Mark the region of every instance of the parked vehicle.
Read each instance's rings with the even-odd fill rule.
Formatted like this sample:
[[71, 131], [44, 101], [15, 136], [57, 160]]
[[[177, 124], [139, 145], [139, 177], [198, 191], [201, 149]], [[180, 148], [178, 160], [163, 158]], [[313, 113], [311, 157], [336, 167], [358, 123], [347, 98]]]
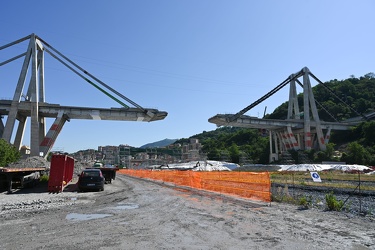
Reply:
[[78, 186], [78, 190], [80, 191], [93, 190], [103, 191], [104, 189], [105, 179], [100, 169], [84, 169], [80, 175], [79, 174]]
[[6, 168], [0, 167], [0, 190], [7, 188], [9, 193], [10, 193], [12, 192], [12, 188], [19, 188], [32, 187], [39, 183], [40, 177], [44, 172], [46, 169], [45, 167], [35, 168]]
[[[105, 179], [105, 183], [112, 183], [112, 180], [115, 180], [116, 175], [116, 171], [120, 170], [119, 169], [119, 168], [113, 165], [108, 164], [104, 165], [103, 163], [99, 162], [95, 162], [95, 163], [92, 168], [100, 169], [101, 170], [103, 175]], [[88, 169], [90, 168], [85, 168]]]

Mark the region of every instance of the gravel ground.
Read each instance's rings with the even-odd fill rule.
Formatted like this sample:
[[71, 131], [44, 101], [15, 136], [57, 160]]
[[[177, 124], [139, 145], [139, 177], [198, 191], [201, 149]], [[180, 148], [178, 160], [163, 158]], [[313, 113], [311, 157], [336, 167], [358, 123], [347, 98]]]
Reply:
[[[279, 201], [284, 196], [290, 196], [297, 200], [303, 196], [307, 197], [310, 201], [310, 208], [313, 208], [326, 211], [327, 207], [324, 196], [332, 191], [337, 199], [338, 200], [345, 201], [345, 205], [342, 212], [347, 214], [356, 216], [357, 215], [375, 218], [375, 193], [373, 192], [367, 193], [362, 191], [361, 195], [358, 195], [358, 191], [353, 193], [353, 190], [331, 190], [323, 187], [313, 189], [305, 186], [297, 185], [289, 185], [286, 189], [284, 185], [274, 184], [273, 183], [271, 191], [274, 196], [278, 196]], [[30, 157], [12, 164], [6, 167], [14, 168], [31, 167], [45, 167], [47, 174], [51, 163], [47, 161], [42, 157]], [[93, 162], [75, 162], [74, 173], [74, 179], [84, 168], [93, 166]], [[38, 205], [38, 203], [43, 203], [43, 201], [31, 201], [32, 204], [27, 205], [32, 206], [33, 204]], [[59, 202], [52, 202], [57, 204]]]
[[272, 202], [271, 204], [257, 203], [220, 195], [183, 189], [118, 175], [112, 184], [107, 184], [104, 192], [92, 192], [76, 193], [74, 180], [61, 194], [47, 194], [43, 186], [32, 189], [18, 190], [11, 194], [4, 192], [0, 193], [0, 249], [150, 249], [351, 249], [355, 250], [375, 249], [375, 234], [374, 221], [371, 217], [350, 215], [340, 212], [330, 212], [315, 207], [305, 210], [293, 205]]
[[[268, 203], [259, 203], [210, 193], [184, 189], [162, 184], [132, 178], [118, 174], [113, 184], [106, 184], [104, 192], [76, 192], [76, 178], [59, 194], [46, 193], [47, 187], [45, 183], [31, 189], [14, 190], [10, 195], [6, 191], [0, 192], [0, 249], [157, 249], [318, 249], [350, 249], [354, 250], [375, 249], [375, 220], [374, 213], [375, 203], [374, 194], [363, 193], [361, 197], [350, 195], [348, 190], [334, 190], [337, 200], [347, 201], [343, 212], [328, 211], [325, 202], [325, 194], [333, 190], [325, 189], [311, 189], [296, 186], [292, 187], [272, 186], [273, 195], [297, 198], [303, 196], [311, 198], [310, 208], [305, 209], [297, 205], [276, 202]], [[40, 167], [43, 162], [40, 158], [28, 159], [28, 166]], [[74, 177], [78, 174], [88, 164], [76, 163]]]
[[272, 194], [279, 200], [284, 199], [288, 199], [284, 197], [293, 197], [298, 203], [299, 197], [306, 197], [309, 201], [309, 207], [325, 211], [328, 209], [326, 202], [326, 195], [332, 192], [335, 197], [337, 201], [343, 201], [344, 205], [341, 212], [349, 216], [360, 216], [368, 218], [370, 221], [375, 219], [375, 192], [362, 191], [359, 194], [358, 190], [331, 189], [322, 187], [318, 187], [314, 188], [303, 186], [288, 186], [287, 189], [284, 185], [276, 184], [272, 184]]

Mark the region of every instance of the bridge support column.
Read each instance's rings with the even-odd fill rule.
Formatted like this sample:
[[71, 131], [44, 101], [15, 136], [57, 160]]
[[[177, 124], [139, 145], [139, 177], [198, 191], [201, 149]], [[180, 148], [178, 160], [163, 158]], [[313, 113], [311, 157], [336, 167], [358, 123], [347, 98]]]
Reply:
[[309, 99], [309, 88], [308, 86], [310, 82], [309, 83], [308, 69], [304, 68], [303, 82], [303, 86], [304, 106], [304, 149], [306, 150], [310, 150], [312, 146], [311, 138], [310, 123], [310, 118]]
[[11, 143], [14, 128], [17, 119], [19, 122], [14, 142], [14, 146], [20, 150], [24, 134], [27, 119], [28, 118], [19, 114], [19, 106], [25, 85], [25, 80], [26, 80], [29, 68], [31, 68], [30, 80], [27, 91], [27, 96], [24, 96], [27, 102], [29, 102], [31, 114], [30, 135], [30, 142], [31, 156], [39, 156], [39, 147], [40, 141], [44, 138], [45, 130], [45, 118], [39, 116], [39, 102], [44, 102], [44, 63], [43, 48], [40, 42], [36, 38], [35, 33], [29, 36], [30, 40], [20, 74], [15, 92], [4, 129], [0, 136], [9, 143]]
[[287, 119], [300, 119], [300, 113], [298, 103], [298, 98], [295, 81], [294, 79], [294, 75], [291, 75], [290, 78], [292, 79], [290, 83], [289, 99], [288, 106], [288, 110]]
[[278, 160], [279, 158], [279, 147], [277, 139], [277, 135], [271, 131], [269, 131], [269, 137], [270, 149], [269, 162], [273, 162]]
[[25, 81], [32, 53], [32, 41], [30, 40], [29, 46], [25, 58], [18, 81], [16, 89], [8, 116], [2, 137], [3, 139], [10, 143], [18, 111], [18, 105], [21, 100], [22, 93], [24, 86]]
[[27, 121], [27, 118], [23, 116], [19, 115], [18, 116], [17, 120], [19, 121], [18, 128], [16, 134], [16, 136], [14, 142], [14, 147], [15, 147], [19, 150], [20, 150], [22, 142], [24, 135], [26, 125]]
[[4, 124], [2, 120], [2, 118], [0, 115], [0, 137], [1, 139], [4, 131]]
[[328, 130], [325, 137], [325, 144], [327, 145], [329, 142], [331, 130], [331, 128], [328, 128]]
[[287, 127], [287, 132], [289, 140], [291, 144], [291, 147], [295, 150], [299, 150], [300, 148], [300, 147], [294, 135], [290, 126]]
[[44, 155], [42, 156], [47, 156], [47, 155], [52, 148], [61, 130], [67, 119], [64, 117], [64, 113], [63, 112], [59, 112], [57, 117], [54, 122], [51, 126], [49, 130], [40, 145], [40, 152]]
[[32, 35], [30, 40], [33, 41], [31, 66], [32, 70], [30, 84], [29, 88], [31, 89], [31, 96], [30, 100], [31, 110], [31, 129], [30, 150], [31, 156], [40, 156], [39, 143], [39, 135], [40, 137], [39, 130], [39, 87], [37, 83], [37, 57], [36, 50], [37, 52], [37, 47], [35, 39], [35, 35]]
[[281, 143], [279, 144], [281, 144], [280, 147], [280, 152], [287, 151], [288, 149], [287, 142], [285, 137], [283, 133], [283, 131], [279, 131], [278, 133], [277, 131], [278, 137]]

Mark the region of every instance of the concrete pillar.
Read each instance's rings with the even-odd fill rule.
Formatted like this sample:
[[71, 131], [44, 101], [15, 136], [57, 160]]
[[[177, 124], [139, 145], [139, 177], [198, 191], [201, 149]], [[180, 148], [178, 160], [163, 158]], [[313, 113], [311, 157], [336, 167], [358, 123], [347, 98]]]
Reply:
[[[309, 99], [311, 110], [312, 115], [314, 122], [315, 120], [316, 127], [315, 125], [317, 140], [319, 147], [320, 150], [325, 151], [326, 149], [325, 140], [321, 126], [320, 117], [319, 119], [318, 111], [316, 105], [315, 100], [310, 82], [308, 75], [307, 77], [308, 91]], [[309, 70], [308, 73], [310, 73]]]
[[291, 80], [290, 84], [289, 99], [288, 106], [288, 110], [287, 119], [300, 119], [300, 115], [298, 103], [298, 99], [295, 82], [294, 75], [292, 75], [289, 77], [293, 79]]
[[0, 137], [1, 139], [4, 131], [4, 124], [2, 120], [2, 118], [0, 115]]
[[299, 150], [300, 148], [300, 147], [294, 135], [290, 126], [288, 126], [287, 129], [288, 136], [291, 144], [292, 144], [292, 148], [295, 150]]
[[327, 145], [329, 142], [331, 130], [331, 128], [329, 127], [325, 137], [325, 144]]
[[31, 95], [30, 99], [31, 111], [31, 125], [30, 130], [31, 128], [30, 136], [31, 134], [30, 142], [31, 156], [40, 156], [39, 143], [39, 88], [37, 82], [37, 50], [36, 43], [35, 39], [36, 39], [34, 33], [29, 40], [33, 42], [32, 51], [31, 66], [32, 70], [30, 82]]
[[27, 117], [21, 116], [19, 114], [18, 118], [19, 124], [18, 122], [18, 127], [15, 138], [14, 143], [13, 145], [19, 150], [21, 149], [22, 145], [21, 146], [23, 139], [25, 130], [27, 121]]
[[[37, 57], [38, 71], [39, 75], [38, 76], [39, 96], [39, 102], [45, 102], [44, 80], [44, 57], [43, 46], [38, 40], [37, 42]], [[39, 117], [39, 142], [41, 142], [44, 138], [46, 134], [46, 118], [44, 117]]]
[[277, 138], [276, 134], [271, 131], [269, 131], [270, 150], [269, 161], [270, 162], [277, 161], [279, 159], [278, 154], [278, 147]]
[[19, 103], [21, 100], [22, 93], [24, 88], [26, 76], [27, 74], [32, 52], [33, 43], [31, 39], [30, 40], [29, 44], [22, 67], [20, 75], [13, 98], [10, 110], [7, 119], [2, 136], [2, 138], [8, 142], [9, 143], [11, 143], [11, 139], [17, 116]]
[[41, 142], [40, 146], [40, 150], [43, 154], [43, 156], [47, 156], [49, 152], [52, 148], [61, 130], [67, 119], [64, 116], [63, 112], [59, 112], [58, 116], [55, 120], [48, 132], [44, 138]]
[[309, 86], [309, 81], [308, 76], [309, 71], [306, 67], [302, 70], [304, 71], [303, 78], [303, 87], [304, 107], [304, 149], [306, 150], [310, 150], [312, 145], [311, 139], [310, 122], [310, 118], [309, 99], [309, 91], [308, 84]]

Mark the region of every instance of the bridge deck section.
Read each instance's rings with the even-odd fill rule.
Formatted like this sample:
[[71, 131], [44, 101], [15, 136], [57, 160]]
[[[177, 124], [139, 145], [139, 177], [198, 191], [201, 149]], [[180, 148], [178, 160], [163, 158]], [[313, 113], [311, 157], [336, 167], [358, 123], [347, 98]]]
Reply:
[[[56, 118], [61, 111], [65, 115], [67, 119], [80, 119], [103, 120], [132, 121], [155, 121], [164, 119], [167, 115], [167, 112], [161, 111], [154, 109], [147, 109], [148, 113], [138, 108], [107, 108], [85, 107], [63, 106], [57, 104], [43, 103], [39, 103], [39, 113], [42, 117], [51, 118]], [[32, 107], [31, 102], [23, 101], [18, 104], [18, 113], [26, 117], [31, 116], [31, 111]], [[12, 101], [8, 100], [0, 100], [0, 116], [8, 115], [10, 110]], [[149, 113], [153, 114], [150, 117]]]

